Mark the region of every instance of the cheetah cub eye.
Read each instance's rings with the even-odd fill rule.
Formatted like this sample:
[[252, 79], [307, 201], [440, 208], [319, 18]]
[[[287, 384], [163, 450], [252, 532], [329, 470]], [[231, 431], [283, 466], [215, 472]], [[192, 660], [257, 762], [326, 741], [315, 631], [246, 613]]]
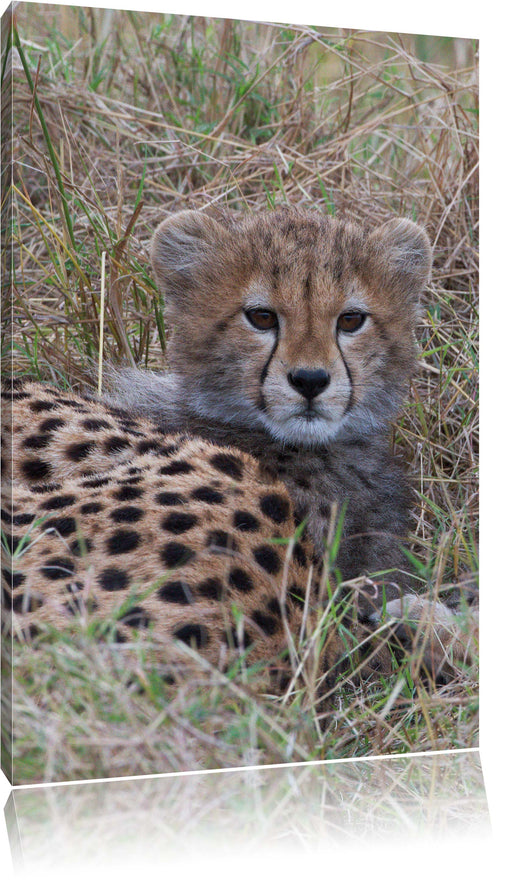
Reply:
[[340, 315], [337, 322], [337, 333], [343, 332], [346, 333], [352, 333], [360, 329], [365, 322], [368, 314], [360, 311], [352, 310]]
[[267, 331], [272, 330], [278, 327], [278, 318], [275, 312], [265, 308], [254, 307], [246, 310], [245, 315], [252, 326], [258, 330], [263, 331]]

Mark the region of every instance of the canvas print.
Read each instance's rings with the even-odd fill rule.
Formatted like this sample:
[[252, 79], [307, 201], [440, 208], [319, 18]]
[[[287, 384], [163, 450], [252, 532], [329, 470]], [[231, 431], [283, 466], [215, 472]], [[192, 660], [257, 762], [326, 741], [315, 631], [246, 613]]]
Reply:
[[473, 40], [125, 11], [19, 3], [2, 20], [2, 198], [3, 348], [2, 436], [3, 770], [13, 784], [24, 784], [468, 748], [478, 744], [478, 172], [478, 44]]

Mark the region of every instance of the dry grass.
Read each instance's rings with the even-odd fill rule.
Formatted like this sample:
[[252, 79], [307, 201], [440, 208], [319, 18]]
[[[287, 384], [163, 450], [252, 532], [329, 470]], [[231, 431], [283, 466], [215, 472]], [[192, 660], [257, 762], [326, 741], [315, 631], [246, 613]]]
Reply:
[[[12, 257], [12, 299], [3, 306], [4, 369], [78, 388], [95, 383], [89, 364], [98, 360], [102, 253], [106, 252], [107, 298], [104, 359], [158, 367], [163, 365], [166, 339], [161, 303], [148, 266], [148, 247], [155, 225], [171, 210], [209, 205], [243, 211], [284, 203], [310, 206], [374, 224], [400, 213], [425, 224], [434, 244], [435, 265], [420, 333], [422, 356], [409, 401], [393, 439], [418, 478], [411, 566], [442, 598], [477, 568], [478, 104], [475, 48], [469, 41], [447, 42], [390, 35], [253, 24], [138, 13], [19, 5], [12, 63], [4, 68], [4, 96], [12, 78], [14, 105], [12, 144], [14, 163], [12, 203], [4, 189], [5, 236], [3, 254], [4, 280]], [[58, 641], [52, 634], [41, 637], [36, 660], [30, 647], [17, 647], [17, 781], [24, 781], [232, 765], [474, 745], [477, 739], [476, 671], [472, 666], [452, 684], [432, 693], [398, 669], [393, 683], [340, 689], [340, 710], [326, 730], [296, 699], [282, 705], [225, 687], [184, 694], [170, 706], [157, 670], [151, 685], [136, 647], [130, 672], [124, 675], [108, 642], [99, 652], [90, 632], [79, 631]], [[64, 701], [82, 679], [84, 659], [92, 680], [82, 687], [96, 713], [84, 715], [84, 704]], [[442, 48], [450, 65], [430, 60]]]

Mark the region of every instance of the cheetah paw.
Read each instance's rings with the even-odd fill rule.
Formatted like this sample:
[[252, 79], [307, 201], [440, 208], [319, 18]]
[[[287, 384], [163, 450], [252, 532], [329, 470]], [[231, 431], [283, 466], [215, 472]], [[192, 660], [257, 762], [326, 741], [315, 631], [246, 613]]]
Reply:
[[391, 632], [389, 643], [398, 643], [400, 650], [409, 654], [418, 667], [424, 670], [437, 682], [442, 682], [453, 676], [456, 671], [462, 664], [473, 664], [476, 650], [478, 623], [474, 613], [470, 616], [455, 613], [443, 603], [413, 594], [408, 594], [386, 604], [385, 609], [371, 615], [370, 619], [374, 626], [380, 624], [389, 626]]

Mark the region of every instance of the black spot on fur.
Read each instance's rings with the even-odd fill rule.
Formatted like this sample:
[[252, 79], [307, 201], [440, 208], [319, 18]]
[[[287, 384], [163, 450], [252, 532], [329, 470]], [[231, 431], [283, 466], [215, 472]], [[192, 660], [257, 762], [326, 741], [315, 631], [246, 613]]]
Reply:
[[[277, 598], [271, 598], [267, 603], [267, 610], [275, 616], [281, 618], [281, 607], [279, 602]], [[289, 605], [285, 601], [285, 610], [288, 615], [290, 611]]]
[[24, 583], [26, 578], [25, 574], [18, 572], [14, 572], [7, 568], [2, 568], [2, 574], [4, 578], [11, 587], [11, 588], [15, 589]]
[[162, 492], [157, 495], [156, 500], [159, 505], [166, 506], [171, 506], [182, 505], [184, 501], [183, 497], [175, 493], [169, 492]]
[[235, 527], [240, 530], [243, 531], [253, 532], [259, 529], [260, 523], [256, 517], [249, 512], [241, 510], [236, 510], [233, 516], [233, 522]]
[[300, 565], [304, 567], [307, 565], [307, 560], [306, 555], [303, 548], [301, 544], [297, 542], [294, 544], [293, 551], [293, 556]]
[[40, 608], [44, 603], [41, 598], [30, 593], [25, 593], [12, 599], [12, 608], [13, 612], [22, 614], [26, 612], [32, 612]]
[[23, 526], [31, 523], [34, 519], [36, 517], [35, 514], [28, 513], [14, 514], [9, 518], [8, 514], [6, 512], [8, 522], [10, 520], [14, 526]]
[[173, 462], [162, 467], [158, 472], [162, 475], [168, 475], [187, 474], [193, 471], [193, 466], [185, 461], [178, 461]]
[[192, 600], [191, 594], [188, 585], [180, 580], [168, 582], [159, 588], [158, 595], [162, 600], [166, 602], [184, 605], [191, 604]]
[[21, 400], [25, 399], [29, 397], [29, 393], [21, 392], [16, 392], [10, 390], [6, 391], [2, 391], [1, 396], [5, 399], [11, 401], [17, 400]]
[[35, 485], [31, 486], [31, 492], [38, 494], [47, 494], [47, 493], [59, 490], [62, 485], [56, 482], [51, 483], [47, 483], [43, 485]]
[[120, 483], [124, 485], [127, 484], [134, 485], [139, 484], [142, 480], [142, 476], [136, 475], [132, 475], [125, 478], [121, 479], [120, 478]]
[[134, 606], [130, 611], [120, 617], [119, 621], [132, 628], [148, 628], [151, 622], [151, 618], [147, 612], [140, 606]]
[[80, 508], [81, 513], [85, 515], [90, 514], [94, 514], [102, 511], [103, 507], [100, 503], [96, 502], [93, 502], [82, 505]]
[[139, 438], [143, 437], [144, 433], [139, 430], [133, 428], [125, 422], [121, 420], [120, 427], [127, 435], [132, 437]]
[[216, 601], [221, 601], [223, 594], [223, 584], [217, 577], [208, 577], [197, 586], [195, 590], [202, 597]]
[[22, 471], [25, 478], [30, 482], [39, 481], [43, 481], [51, 476], [52, 472], [51, 466], [46, 462], [39, 459], [35, 459], [33, 460], [27, 460], [22, 463]]
[[122, 419], [125, 421], [129, 421], [128, 415], [126, 411], [120, 408], [112, 406], [108, 406], [107, 410], [109, 414]]
[[67, 446], [65, 453], [68, 458], [74, 462], [79, 462], [87, 458], [94, 446], [94, 442], [80, 442]]
[[24, 640], [30, 641], [39, 636], [41, 632], [40, 628], [32, 624], [28, 626], [22, 626], [21, 630], [23, 635]]
[[134, 506], [124, 506], [114, 510], [110, 514], [110, 518], [117, 523], [133, 523], [137, 522], [142, 518], [144, 513], [142, 509]]
[[41, 400], [30, 402], [29, 407], [34, 413], [39, 413], [43, 411], [47, 411], [55, 409], [56, 405], [52, 402]]
[[162, 520], [161, 525], [164, 530], [174, 534], [181, 534], [191, 529], [197, 522], [197, 517], [193, 514], [176, 511], [170, 513]]
[[68, 583], [65, 588], [68, 593], [73, 594], [77, 594], [83, 591], [85, 585], [80, 581], [75, 581], [71, 583]]
[[195, 646], [199, 649], [205, 647], [208, 642], [209, 638], [207, 630], [202, 624], [196, 623], [191, 623], [174, 630], [173, 634], [178, 639], [182, 641], [191, 647]]
[[238, 545], [234, 539], [233, 536], [222, 530], [214, 530], [209, 532], [207, 540], [207, 544], [213, 551], [225, 552], [223, 551], [232, 552], [237, 551]]
[[73, 555], [83, 557], [92, 551], [94, 547], [92, 542], [89, 538], [83, 537], [79, 537], [73, 541], [70, 545], [70, 550]]
[[21, 542], [22, 538], [16, 535], [12, 535], [4, 531], [3, 535], [6, 543], [11, 555], [13, 555]]
[[253, 550], [253, 555], [258, 564], [271, 575], [275, 575], [279, 572], [281, 564], [278, 553], [271, 546], [263, 545]]
[[77, 497], [70, 495], [64, 495], [54, 496], [42, 502], [41, 508], [45, 510], [50, 511], [64, 508], [75, 503]]
[[279, 625], [275, 618], [262, 611], [255, 611], [251, 616], [252, 620], [260, 627], [265, 634], [270, 635], [275, 634], [279, 627]]
[[119, 501], [123, 502], [140, 498], [143, 494], [143, 490], [140, 488], [129, 486], [124, 486], [117, 490], [113, 493], [113, 497]]
[[62, 404], [67, 405], [73, 408], [78, 408], [82, 407], [79, 402], [75, 399], [70, 398], [66, 398], [61, 396], [62, 397], [56, 397], [56, 401]]
[[50, 520], [44, 522], [44, 529], [52, 528], [63, 537], [67, 537], [68, 536], [76, 531], [76, 522], [73, 517], [67, 516], [69, 517], [63, 517], [48, 519]]
[[156, 440], [145, 440], [137, 443], [137, 452], [140, 454], [144, 454], [150, 451], [159, 452], [160, 448], [160, 443]]
[[109, 483], [109, 478], [104, 477], [102, 478], [85, 479], [81, 482], [83, 487], [92, 488], [96, 488], [104, 486]]
[[246, 629], [242, 629], [240, 634], [236, 628], [231, 628], [224, 631], [224, 635], [226, 642], [230, 647], [243, 648], [247, 649], [252, 644], [252, 637]]
[[276, 494], [269, 494], [262, 497], [260, 501], [260, 506], [263, 513], [277, 523], [283, 523], [288, 518], [290, 511], [290, 505], [287, 499], [280, 495]]
[[182, 544], [173, 542], [168, 542], [163, 548], [160, 554], [164, 563], [169, 569], [179, 565], [183, 565], [194, 558], [195, 554], [191, 549]]
[[39, 435], [33, 435], [29, 436], [25, 439], [23, 443], [23, 447], [30, 450], [37, 450], [46, 447], [49, 443], [51, 439], [49, 435], [45, 434]]
[[107, 551], [110, 555], [125, 554], [132, 551], [138, 547], [140, 543], [140, 535], [134, 531], [120, 529], [111, 535], [107, 540], [106, 545]]
[[236, 589], [245, 593], [250, 592], [254, 590], [254, 584], [249, 574], [245, 571], [239, 568], [235, 568], [230, 571], [229, 578], [229, 584]]
[[103, 448], [106, 454], [116, 453], [129, 446], [129, 441], [125, 438], [121, 436], [112, 436], [103, 442]]
[[114, 567], [103, 569], [103, 571], [98, 575], [98, 582], [103, 589], [107, 591], [117, 591], [125, 589], [129, 583], [128, 576], [124, 571]]
[[98, 431], [98, 430], [111, 427], [111, 424], [107, 421], [103, 419], [91, 418], [82, 420], [82, 427], [88, 431]]
[[161, 446], [159, 452], [159, 456], [170, 456], [176, 453], [179, 448], [178, 444], [168, 444], [170, 445]]
[[39, 428], [42, 433], [51, 432], [65, 425], [65, 421], [60, 418], [48, 418], [41, 423]]
[[240, 481], [243, 476], [243, 464], [240, 459], [233, 455], [225, 453], [218, 453], [211, 458], [210, 462], [215, 468], [235, 480]]
[[193, 491], [190, 498], [196, 500], [209, 504], [218, 504], [223, 503], [224, 499], [223, 495], [218, 491], [207, 486], [202, 486]]
[[96, 611], [99, 607], [98, 603], [91, 598], [84, 599], [77, 590], [74, 593], [70, 587], [74, 584], [67, 584], [66, 589], [71, 593], [71, 597], [64, 606], [67, 613], [72, 616], [76, 616], [77, 614], [81, 614], [86, 610], [90, 613]]
[[301, 607], [304, 607], [305, 601], [305, 593], [303, 587], [296, 584], [292, 584], [288, 590], [288, 594], [291, 598], [292, 602], [296, 604]]
[[75, 566], [72, 560], [68, 558], [55, 556], [57, 557], [50, 558], [40, 570], [42, 575], [51, 580], [57, 580], [66, 577], [74, 573]]

